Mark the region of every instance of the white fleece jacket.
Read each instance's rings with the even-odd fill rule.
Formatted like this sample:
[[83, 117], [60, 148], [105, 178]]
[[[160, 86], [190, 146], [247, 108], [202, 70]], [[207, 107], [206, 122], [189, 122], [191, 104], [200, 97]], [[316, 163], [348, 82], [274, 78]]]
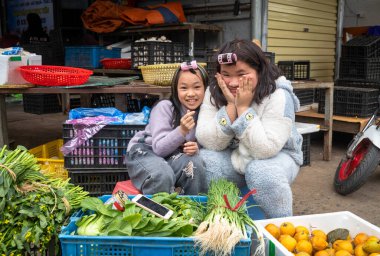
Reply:
[[302, 163], [302, 137], [297, 131], [294, 124], [295, 112], [299, 107], [299, 101], [292, 91], [291, 83], [284, 77], [280, 77], [276, 82], [277, 89], [269, 96], [263, 99], [262, 103], [258, 105], [254, 103], [240, 116], [231, 124], [228, 116], [225, 107], [218, 109], [211, 103], [209, 89], [207, 89], [203, 103], [200, 112], [196, 132], [196, 136], [198, 141], [204, 148], [217, 151], [221, 151], [229, 147], [235, 148], [231, 156], [231, 160], [234, 167], [237, 172], [244, 174], [246, 165], [253, 159], [265, 159], [273, 157], [282, 150], [290, 154], [300, 166]]

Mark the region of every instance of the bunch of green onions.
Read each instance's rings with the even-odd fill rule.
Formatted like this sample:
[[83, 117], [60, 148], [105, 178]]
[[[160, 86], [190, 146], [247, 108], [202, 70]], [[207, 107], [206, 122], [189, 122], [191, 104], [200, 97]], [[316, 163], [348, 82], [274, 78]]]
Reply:
[[[207, 212], [205, 219], [199, 226], [195, 234], [195, 241], [200, 250], [200, 254], [204, 255], [208, 252], [212, 252], [216, 255], [222, 255], [220, 256], [230, 255], [238, 242], [242, 239], [247, 239], [247, 226], [251, 227], [259, 241], [259, 245], [256, 250], [255, 255], [263, 255], [264, 246], [263, 235], [257, 228], [254, 222], [247, 213], [245, 203], [235, 209], [230, 207], [238, 204], [240, 200], [240, 191], [235, 184], [224, 179], [219, 179], [211, 182], [208, 193]], [[226, 197], [229, 204], [226, 204], [224, 197]]]

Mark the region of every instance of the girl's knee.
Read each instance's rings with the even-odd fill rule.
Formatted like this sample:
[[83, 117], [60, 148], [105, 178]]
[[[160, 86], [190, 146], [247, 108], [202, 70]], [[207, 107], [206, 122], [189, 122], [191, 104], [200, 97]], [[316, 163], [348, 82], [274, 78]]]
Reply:
[[147, 176], [146, 179], [142, 182], [141, 186], [141, 190], [142, 190], [144, 194], [153, 194], [159, 192], [168, 192], [170, 193], [174, 191], [175, 178], [173, 173], [163, 172], [154, 172]]

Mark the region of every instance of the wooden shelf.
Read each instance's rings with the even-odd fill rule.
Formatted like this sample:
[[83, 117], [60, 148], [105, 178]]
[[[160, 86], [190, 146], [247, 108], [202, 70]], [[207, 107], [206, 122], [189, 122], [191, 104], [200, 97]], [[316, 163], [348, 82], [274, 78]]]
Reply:
[[99, 34], [99, 41], [100, 45], [104, 45], [103, 36], [120, 36], [131, 37], [135, 34], [145, 34], [143, 33], [149, 34], [166, 31], [176, 31], [183, 30], [188, 31], [188, 37], [187, 44], [189, 51], [189, 56], [194, 57], [195, 41], [195, 32], [202, 32], [217, 33], [219, 44], [217, 45], [222, 45], [222, 34], [223, 28], [217, 25], [212, 24], [194, 23], [190, 23], [184, 22], [186, 23], [168, 24], [164, 24], [148, 26], [133, 26], [121, 29], [117, 31], [110, 33], [105, 33]]
[[110, 74], [114, 74], [131, 75], [141, 75], [141, 71], [140, 70], [136, 70], [120, 69], [94, 69], [93, 72], [97, 74], [104, 74], [102, 75]]
[[223, 30], [222, 27], [215, 25], [211, 24], [193, 23], [181, 23], [177, 24], [166, 24], [154, 25], [146, 27], [147, 26], [134, 26], [123, 29], [121, 29], [113, 33], [101, 34], [99, 35], [119, 35], [130, 36], [131, 33], [140, 33], [153, 32], [164, 31], [185, 30], [189, 30], [210, 31], [219, 32]]
[[[362, 130], [367, 122], [369, 118], [348, 117], [342, 116], [333, 115], [333, 125], [332, 130], [335, 131], [355, 134]], [[318, 113], [316, 109], [310, 109], [310, 110], [298, 112], [296, 114], [296, 121], [298, 122], [315, 123], [321, 125], [321, 130], [326, 129], [324, 126], [324, 114]]]

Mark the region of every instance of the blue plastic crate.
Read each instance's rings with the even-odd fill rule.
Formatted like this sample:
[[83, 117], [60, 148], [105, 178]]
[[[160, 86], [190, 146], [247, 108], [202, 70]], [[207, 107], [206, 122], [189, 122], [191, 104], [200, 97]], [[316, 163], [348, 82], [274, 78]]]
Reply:
[[[199, 255], [199, 249], [194, 246], [194, 239], [190, 237], [183, 238], [171, 237], [143, 237], [111, 236], [84, 236], [72, 235], [77, 229], [75, 222], [84, 214], [76, 212], [70, 219], [70, 222], [67, 226], [63, 226], [59, 238], [60, 239], [62, 255], [69, 256], [93, 256], [97, 255], [110, 256], [128, 255], [129, 256], [151, 256], [155, 255], [166, 256], [194, 256]], [[242, 239], [236, 246], [232, 255], [237, 256], [250, 255], [250, 248], [251, 244], [250, 233], [248, 233], [249, 239]], [[189, 196], [194, 200], [200, 202], [207, 202], [207, 197], [203, 196]], [[107, 195], [99, 198], [105, 201], [111, 196]]]
[[105, 47], [99, 46], [77, 46], [75, 47], [71, 46], [69, 47], [65, 47], [65, 66], [77, 67], [84, 68], [89, 68], [91, 69], [96, 68], [100, 68], [101, 66], [100, 60], [104, 58], [121, 58], [121, 48], [114, 48], [111, 50], [106, 49]]

